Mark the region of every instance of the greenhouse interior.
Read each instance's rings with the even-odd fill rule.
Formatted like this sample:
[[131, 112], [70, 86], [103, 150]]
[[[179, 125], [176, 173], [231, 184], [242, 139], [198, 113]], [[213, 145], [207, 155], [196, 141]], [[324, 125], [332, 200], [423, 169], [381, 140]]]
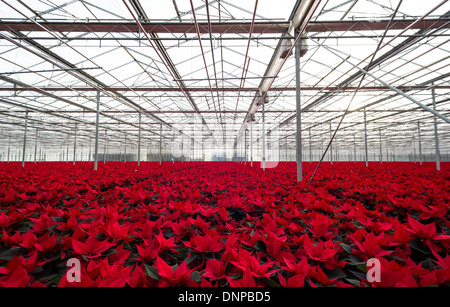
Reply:
[[[248, 1], [226, 0], [0, 0], [0, 286], [27, 287], [174, 287], [178, 288], [291, 287], [450, 287], [450, 58], [450, 4], [448, 0], [254, 0]], [[271, 300], [268, 296], [241, 296], [240, 300]], [[175, 295], [174, 300], [190, 300], [187, 296]]]

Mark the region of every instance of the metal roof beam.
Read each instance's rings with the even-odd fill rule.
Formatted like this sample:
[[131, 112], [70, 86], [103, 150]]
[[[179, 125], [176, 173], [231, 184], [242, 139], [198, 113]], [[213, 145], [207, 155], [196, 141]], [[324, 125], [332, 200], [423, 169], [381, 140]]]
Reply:
[[[53, 32], [114, 33], [139, 33], [139, 28], [133, 21], [118, 21], [38, 21], [37, 23], [42, 26]], [[331, 32], [364, 31], [384, 31], [389, 21], [385, 20], [374, 21], [370, 20], [349, 20], [347, 21], [311, 21], [306, 28], [306, 32], [310, 33]], [[146, 32], [150, 33], [171, 34], [196, 34], [195, 24], [190, 22], [145, 22], [143, 19], [142, 26]], [[201, 34], [209, 34], [209, 28], [212, 34], [249, 34], [252, 24], [251, 22], [214, 22], [212, 21], [210, 25], [206, 22], [198, 22], [199, 28]], [[290, 22], [260, 21], [255, 21], [253, 31], [254, 34], [279, 34], [288, 33], [290, 26]], [[43, 28], [33, 23], [25, 21], [3, 20], [0, 23], [0, 31], [44, 32]], [[445, 17], [443, 18], [434, 18], [426, 19], [419, 23], [414, 24], [411, 29], [419, 30], [443, 27], [450, 28], [448, 24], [450, 18]], [[391, 26], [391, 30], [401, 30], [413, 24], [416, 19], [394, 20]]]

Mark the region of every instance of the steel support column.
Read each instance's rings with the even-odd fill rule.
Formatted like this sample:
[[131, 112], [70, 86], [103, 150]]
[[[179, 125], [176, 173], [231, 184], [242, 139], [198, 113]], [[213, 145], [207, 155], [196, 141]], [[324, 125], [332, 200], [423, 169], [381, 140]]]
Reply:
[[7, 161], [9, 164], [10, 160], [10, 155], [11, 139], [11, 134], [9, 134], [8, 150], [7, 153]]
[[250, 153], [251, 163], [251, 167], [253, 167], [253, 118], [250, 122]]
[[380, 151], [380, 161], [381, 165], [383, 163], [382, 148], [382, 140], [381, 133], [381, 129], [379, 129], [379, 139], [380, 145], [379, 143]]
[[312, 143], [311, 132], [311, 128], [309, 128], [309, 155], [310, 165], [312, 162]]
[[367, 127], [366, 114], [366, 110], [364, 107], [364, 133], [365, 151], [365, 159], [366, 167], [368, 167], [368, 154], [367, 137]]
[[161, 166], [162, 161], [162, 124], [160, 124], [160, 134], [159, 149], [159, 159], [160, 157], [159, 161], [160, 159], [159, 163]]
[[420, 123], [421, 122], [416, 123], [418, 124], [418, 136], [419, 152], [419, 158], [420, 164], [421, 166], [423, 161], [422, 152], [421, 135]]
[[265, 172], [265, 158], [266, 158], [265, 154], [266, 146], [265, 141], [266, 143], [265, 136], [265, 101], [262, 101], [262, 167]]
[[22, 161], [22, 167], [26, 166], [25, 165], [25, 161], [26, 143], [27, 130], [28, 116], [28, 111], [26, 111], [25, 120], [24, 137], [23, 144]]
[[127, 162], [127, 135], [125, 135], [124, 154], [124, 163]]
[[138, 132], [138, 161], [137, 165], [140, 166], [140, 161], [141, 145], [141, 113], [139, 113], [139, 117]]
[[301, 182], [303, 178], [302, 169], [302, 147], [301, 124], [301, 104], [300, 81], [300, 40], [299, 40], [295, 47], [295, 61], [296, 83], [296, 151], [297, 173], [297, 181]]
[[[435, 142], [436, 162], [436, 168], [439, 172], [440, 170], [440, 157], [439, 142], [439, 138], [437, 126], [437, 118], [435, 113], [434, 120], [434, 130]], [[436, 101], [435, 92], [434, 83], [432, 83], [432, 95], [433, 105], [433, 109], [436, 113]]]
[[[330, 160], [332, 166], [333, 164], [333, 144], [334, 143], [330, 142]], [[329, 125], [329, 129], [330, 137], [330, 141], [332, 138], [332, 124], [330, 120]]]
[[77, 133], [77, 124], [75, 124], [74, 139], [73, 157], [73, 165], [75, 165], [76, 159], [76, 149]]
[[104, 157], [103, 155], [104, 159], [103, 158], [104, 165], [106, 162], [106, 158], [107, 142], [107, 130], [105, 130], [105, 134], [104, 145]]
[[246, 128], [245, 132], [244, 143], [244, 162], [246, 166], [247, 158], [247, 135], [248, 131]]
[[38, 128], [36, 128], [35, 142], [34, 155], [34, 163], [36, 163], [37, 155], [37, 148], [38, 132]]
[[99, 112], [100, 96], [100, 92], [98, 89], [97, 94], [96, 115], [96, 125], [95, 136], [94, 155], [94, 170], [97, 170], [98, 168], [98, 147], [99, 129]]

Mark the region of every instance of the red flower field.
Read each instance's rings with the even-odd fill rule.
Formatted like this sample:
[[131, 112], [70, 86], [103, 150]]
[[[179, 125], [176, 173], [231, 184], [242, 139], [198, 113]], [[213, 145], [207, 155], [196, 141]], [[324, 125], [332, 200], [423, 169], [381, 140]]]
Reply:
[[[153, 163], [111, 162], [100, 165], [96, 173], [92, 163], [41, 162], [36, 164], [4, 163], [0, 163], [0, 286], [188, 286], [193, 287], [290, 286], [450, 286], [450, 280], [450, 205], [450, 165], [443, 162], [441, 172], [436, 172], [434, 164], [394, 163], [371, 163], [367, 169], [364, 163], [343, 162], [323, 164], [310, 186], [295, 181], [296, 163], [280, 163], [278, 167], [264, 171], [260, 168], [232, 162]], [[366, 276], [368, 258], [377, 258], [381, 263], [380, 281], [370, 283]], [[67, 278], [67, 260], [77, 258], [81, 263], [80, 282], [74, 282]], [[304, 176], [308, 181], [316, 164], [304, 163]]]

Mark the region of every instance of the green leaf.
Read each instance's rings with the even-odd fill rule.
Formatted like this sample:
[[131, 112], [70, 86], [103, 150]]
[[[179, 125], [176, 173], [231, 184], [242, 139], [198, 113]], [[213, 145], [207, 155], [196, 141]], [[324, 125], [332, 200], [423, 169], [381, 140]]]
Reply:
[[262, 278], [260, 279], [266, 286], [273, 287], [281, 287], [281, 285], [275, 281], [271, 279], [266, 278]]
[[350, 272], [358, 278], [362, 280], [366, 280], [366, 274], [363, 273], [350, 270], [348, 271]]
[[11, 247], [10, 249], [0, 252], [0, 260], [10, 261], [10, 260], [14, 258], [14, 256], [18, 254], [20, 249], [21, 248]]
[[352, 253], [352, 247], [350, 245], [342, 243], [340, 246], [347, 252], [350, 253]]
[[254, 248], [261, 251], [266, 252], [266, 250], [267, 248], [265, 243], [261, 240], [257, 240], [254, 246]]
[[326, 274], [329, 279], [342, 278], [346, 277], [345, 273], [340, 269], [336, 269], [331, 271], [326, 272]]
[[430, 255], [431, 253], [427, 248], [420, 240], [416, 239], [412, 239], [409, 244], [409, 246], [415, 250], [420, 252], [421, 253], [425, 255]]
[[363, 272], [367, 272], [367, 265], [365, 264], [358, 264], [360, 265], [356, 265], [356, 266], [359, 270]]
[[193, 281], [198, 283], [201, 282], [201, 275], [198, 271], [194, 271], [191, 275], [190, 277]]
[[59, 222], [67, 222], [66, 218], [63, 216], [54, 216], [52, 217], [53, 221], [58, 223]]
[[161, 278], [161, 276], [159, 275], [156, 267], [153, 267], [146, 264], [144, 264], [146, 271], [146, 272], [149, 276], [151, 278], [155, 280], [160, 280]]
[[364, 261], [363, 261], [357, 257], [353, 255], [349, 255], [348, 260], [349, 258], [350, 263], [354, 265], [362, 265], [364, 264], [365, 266], [366, 262]]
[[351, 284], [352, 285], [356, 287], [360, 287], [360, 280], [352, 278], [345, 278], [344, 280]]

